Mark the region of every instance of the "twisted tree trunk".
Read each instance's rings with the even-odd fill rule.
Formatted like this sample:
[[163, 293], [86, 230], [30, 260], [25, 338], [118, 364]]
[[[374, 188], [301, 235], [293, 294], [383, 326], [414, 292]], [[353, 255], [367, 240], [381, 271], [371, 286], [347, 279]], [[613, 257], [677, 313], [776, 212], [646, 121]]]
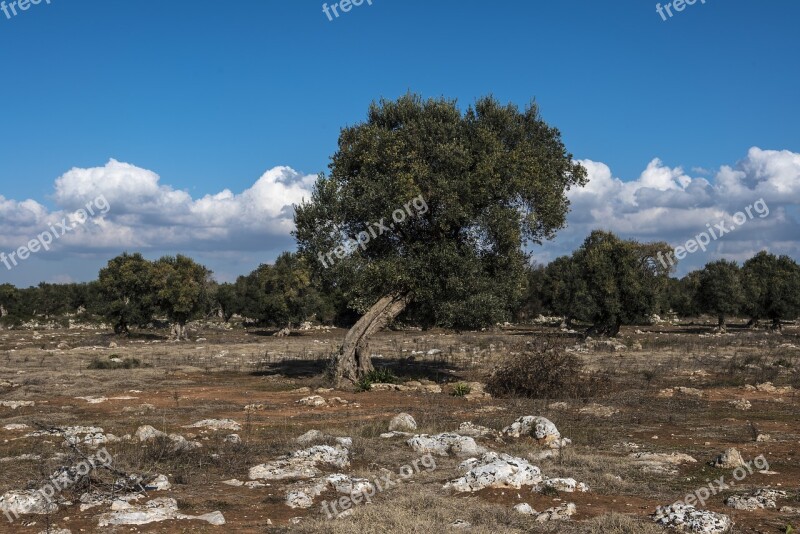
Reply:
[[186, 322], [177, 321], [173, 323], [171, 330], [171, 337], [177, 341], [186, 340], [188, 341], [188, 332], [186, 328]]
[[333, 380], [338, 388], [346, 381], [353, 383], [374, 369], [371, 361], [369, 347], [369, 338], [385, 327], [399, 315], [406, 307], [411, 299], [408, 295], [389, 295], [381, 298], [364, 314], [348, 332], [340, 350], [333, 360]]

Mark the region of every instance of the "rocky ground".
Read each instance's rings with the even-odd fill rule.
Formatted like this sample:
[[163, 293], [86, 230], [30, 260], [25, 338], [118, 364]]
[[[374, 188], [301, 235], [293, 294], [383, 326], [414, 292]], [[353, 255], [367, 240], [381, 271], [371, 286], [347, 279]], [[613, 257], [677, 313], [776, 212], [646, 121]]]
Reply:
[[[100, 329], [0, 330], [0, 503], [13, 523], [0, 516], [0, 532], [354, 532], [596, 532], [643, 533], [672, 531], [788, 533], [800, 528], [800, 421], [798, 328], [788, 327], [782, 335], [732, 328], [729, 334], [713, 334], [705, 326], [664, 324], [625, 330], [617, 342], [582, 342], [577, 335], [554, 327], [511, 327], [470, 334], [410, 331], [382, 333], [373, 346], [377, 364], [388, 366], [403, 380], [398, 384], [373, 384], [371, 391], [330, 390], [322, 377], [325, 362], [345, 332], [315, 328], [279, 338], [266, 331], [205, 326], [193, 332], [191, 343], [169, 344], [159, 332], [121, 340]], [[541, 335], [562, 336], [591, 369], [604, 372], [606, 385], [592, 398], [526, 399], [492, 397], [482, 388], [493, 367], [508, 353]]]

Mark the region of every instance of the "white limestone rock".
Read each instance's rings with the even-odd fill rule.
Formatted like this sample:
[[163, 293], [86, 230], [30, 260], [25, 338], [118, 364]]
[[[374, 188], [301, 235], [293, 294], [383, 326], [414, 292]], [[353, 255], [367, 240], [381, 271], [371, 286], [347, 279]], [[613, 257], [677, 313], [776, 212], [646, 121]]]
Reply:
[[479, 445], [475, 442], [474, 438], [453, 433], [443, 433], [436, 435], [428, 435], [424, 434], [412, 436], [407, 442], [417, 453], [424, 454], [436, 454], [442, 456], [447, 456], [452, 453], [457, 456], [468, 456], [486, 453], [487, 449]]
[[554, 448], [564, 447], [572, 442], [565, 438], [562, 439], [561, 435], [554, 423], [546, 418], [538, 416], [522, 416], [509, 426], [503, 429], [502, 433], [506, 436], [516, 438], [527, 436], [535, 438], [539, 443]]
[[750, 493], [730, 496], [725, 500], [725, 504], [730, 507], [740, 510], [753, 511], [760, 509], [776, 509], [777, 505], [776, 500], [788, 497], [787, 491], [768, 489], [759, 489]]
[[101, 515], [97, 523], [101, 527], [113, 525], [142, 525], [169, 520], [194, 520], [203, 521], [216, 526], [225, 524], [224, 516], [218, 511], [197, 516], [188, 515], [179, 513], [176, 500], [171, 498], [156, 498], [142, 505], [135, 505], [122, 501], [115, 501], [112, 505], [112, 511]]
[[482, 455], [480, 459], [472, 458], [460, 464], [459, 469], [465, 472], [464, 476], [451, 481], [444, 485], [444, 489], [452, 489], [458, 492], [474, 492], [488, 487], [495, 488], [510, 488], [519, 489], [523, 486], [529, 486], [533, 487], [543, 482], [540, 469], [524, 459], [501, 453], [490, 452]]
[[729, 532], [732, 526], [732, 521], [728, 516], [710, 511], [704, 510], [699, 510], [692, 506], [681, 503], [676, 503], [671, 505], [657, 508], [653, 518], [656, 523], [664, 527], [672, 528], [682, 532], [688, 532], [702, 534], [723, 534]]
[[417, 423], [411, 415], [406, 413], [401, 413], [392, 418], [389, 424], [389, 431], [412, 432], [417, 429]]
[[348, 449], [341, 447], [334, 447], [326, 445], [320, 445], [293, 452], [290, 456], [280, 458], [251, 468], [248, 475], [251, 480], [278, 480], [315, 478], [320, 472], [317, 466], [321, 464], [327, 464], [342, 468], [349, 466]]
[[204, 428], [212, 430], [227, 430], [235, 432], [241, 430], [241, 425], [232, 419], [205, 419], [184, 427], [185, 428]]

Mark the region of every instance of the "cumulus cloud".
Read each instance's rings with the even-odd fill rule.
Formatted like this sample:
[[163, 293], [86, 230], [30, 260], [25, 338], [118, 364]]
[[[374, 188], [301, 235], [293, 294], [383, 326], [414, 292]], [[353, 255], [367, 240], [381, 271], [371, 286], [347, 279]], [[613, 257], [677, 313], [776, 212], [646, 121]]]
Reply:
[[[293, 205], [309, 198], [316, 176], [302, 174], [286, 166], [269, 169], [250, 187], [238, 193], [227, 189], [197, 198], [162, 181], [156, 172], [112, 159], [102, 167], [71, 169], [54, 181], [54, 211], [35, 200], [15, 200], [0, 196], [0, 251], [11, 252], [63, 220], [76, 222], [75, 213], [101, 196], [110, 208], [103, 213], [95, 207], [95, 215], [56, 241], [51, 250], [36, 257], [54, 264], [68, 256], [77, 261], [94, 262], [89, 274], [81, 275], [76, 264], [72, 266], [73, 275], [90, 280], [96, 266], [122, 250], [141, 251], [149, 255], [189, 253], [231, 279], [276, 256], [280, 251], [292, 249]], [[695, 253], [681, 263], [679, 274], [721, 257], [743, 261], [761, 249], [800, 258], [799, 224], [800, 210], [800, 154], [789, 151], [764, 150], [753, 147], [740, 162], [713, 170], [671, 167], [655, 157], [635, 180], [624, 180], [614, 175], [612, 169], [603, 162], [581, 160], [591, 178], [587, 186], [569, 191], [572, 206], [567, 226], [554, 240], [532, 250], [535, 259], [544, 264], [559, 256], [573, 252], [593, 229], [601, 228], [644, 241], [666, 241], [677, 247], [720, 220], [731, 221], [735, 213], [763, 198], [771, 211], [768, 217], [756, 217], [713, 243], [707, 253]]]
[[637, 179], [628, 182], [613, 176], [612, 170], [604, 163], [581, 159], [588, 172], [589, 182], [585, 187], [569, 191], [572, 209], [568, 217], [568, 227], [553, 241], [534, 251], [535, 258], [544, 264], [558, 256], [571, 253], [593, 229], [600, 228], [643, 241], [666, 241], [674, 246], [682, 245], [699, 233], [723, 220], [730, 226], [735, 214], [763, 199], [771, 212], [763, 218], [757, 211], [745, 224], [714, 242], [706, 253], [697, 253], [688, 257], [678, 271], [683, 273], [719, 258], [744, 260], [763, 249], [800, 258], [799, 226], [791, 211], [800, 203], [800, 154], [789, 151], [763, 150], [754, 146], [741, 161], [732, 166], [723, 166], [715, 173], [700, 168], [691, 171], [698, 176], [692, 177], [680, 167], [671, 168], [657, 158], [653, 159]]
[[160, 178], [155, 172], [112, 159], [105, 166], [91, 168], [73, 168], [56, 179], [53, 199], [60, 209], [52, 212], [34, 200], [18, 202], [0, 197], [0, 247], [13, 250], [63, 218], [72, 219], [74, 213], [100, 197], [110, 206], [106, 213], [99, 213], [60, 238], [57, 245], [63, 249], [85, 251], [109, 249], [153, 250], [210, 250], [219, 251], [254, 250], [269, 248], [264, 241], [286, 239], [293, 228], [293, 205], [309, 197], [316, 175], [303, 175], [288, 167], [276, 167], [265, 172], [249, 189], [237, 194], [227, 189], [195, 199], [189, 193], [161, 183]]

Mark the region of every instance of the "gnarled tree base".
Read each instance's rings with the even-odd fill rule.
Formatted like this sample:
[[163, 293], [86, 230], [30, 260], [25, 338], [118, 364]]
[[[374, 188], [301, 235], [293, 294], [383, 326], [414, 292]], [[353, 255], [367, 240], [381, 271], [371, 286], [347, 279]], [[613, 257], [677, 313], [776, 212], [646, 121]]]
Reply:
[[621, 322], [617, 321], [613, 321], [605, 324], [597, 324], [590, 327], [585, 333], [585, 337], [607, 337], [612, 338], [617, 336], [621, 328]]
[[378, 300], [356, 323], [348, 332], [340, 350], [332, 362], [333, 380], [338, 388], [345, 382], [355, 383], [362, 377], [374, 369], [370, 358], [369, 343], [371, 336], [388, 325], [392, 321], [406, 308], [410, 299], [407, 295], [388, 295]]

